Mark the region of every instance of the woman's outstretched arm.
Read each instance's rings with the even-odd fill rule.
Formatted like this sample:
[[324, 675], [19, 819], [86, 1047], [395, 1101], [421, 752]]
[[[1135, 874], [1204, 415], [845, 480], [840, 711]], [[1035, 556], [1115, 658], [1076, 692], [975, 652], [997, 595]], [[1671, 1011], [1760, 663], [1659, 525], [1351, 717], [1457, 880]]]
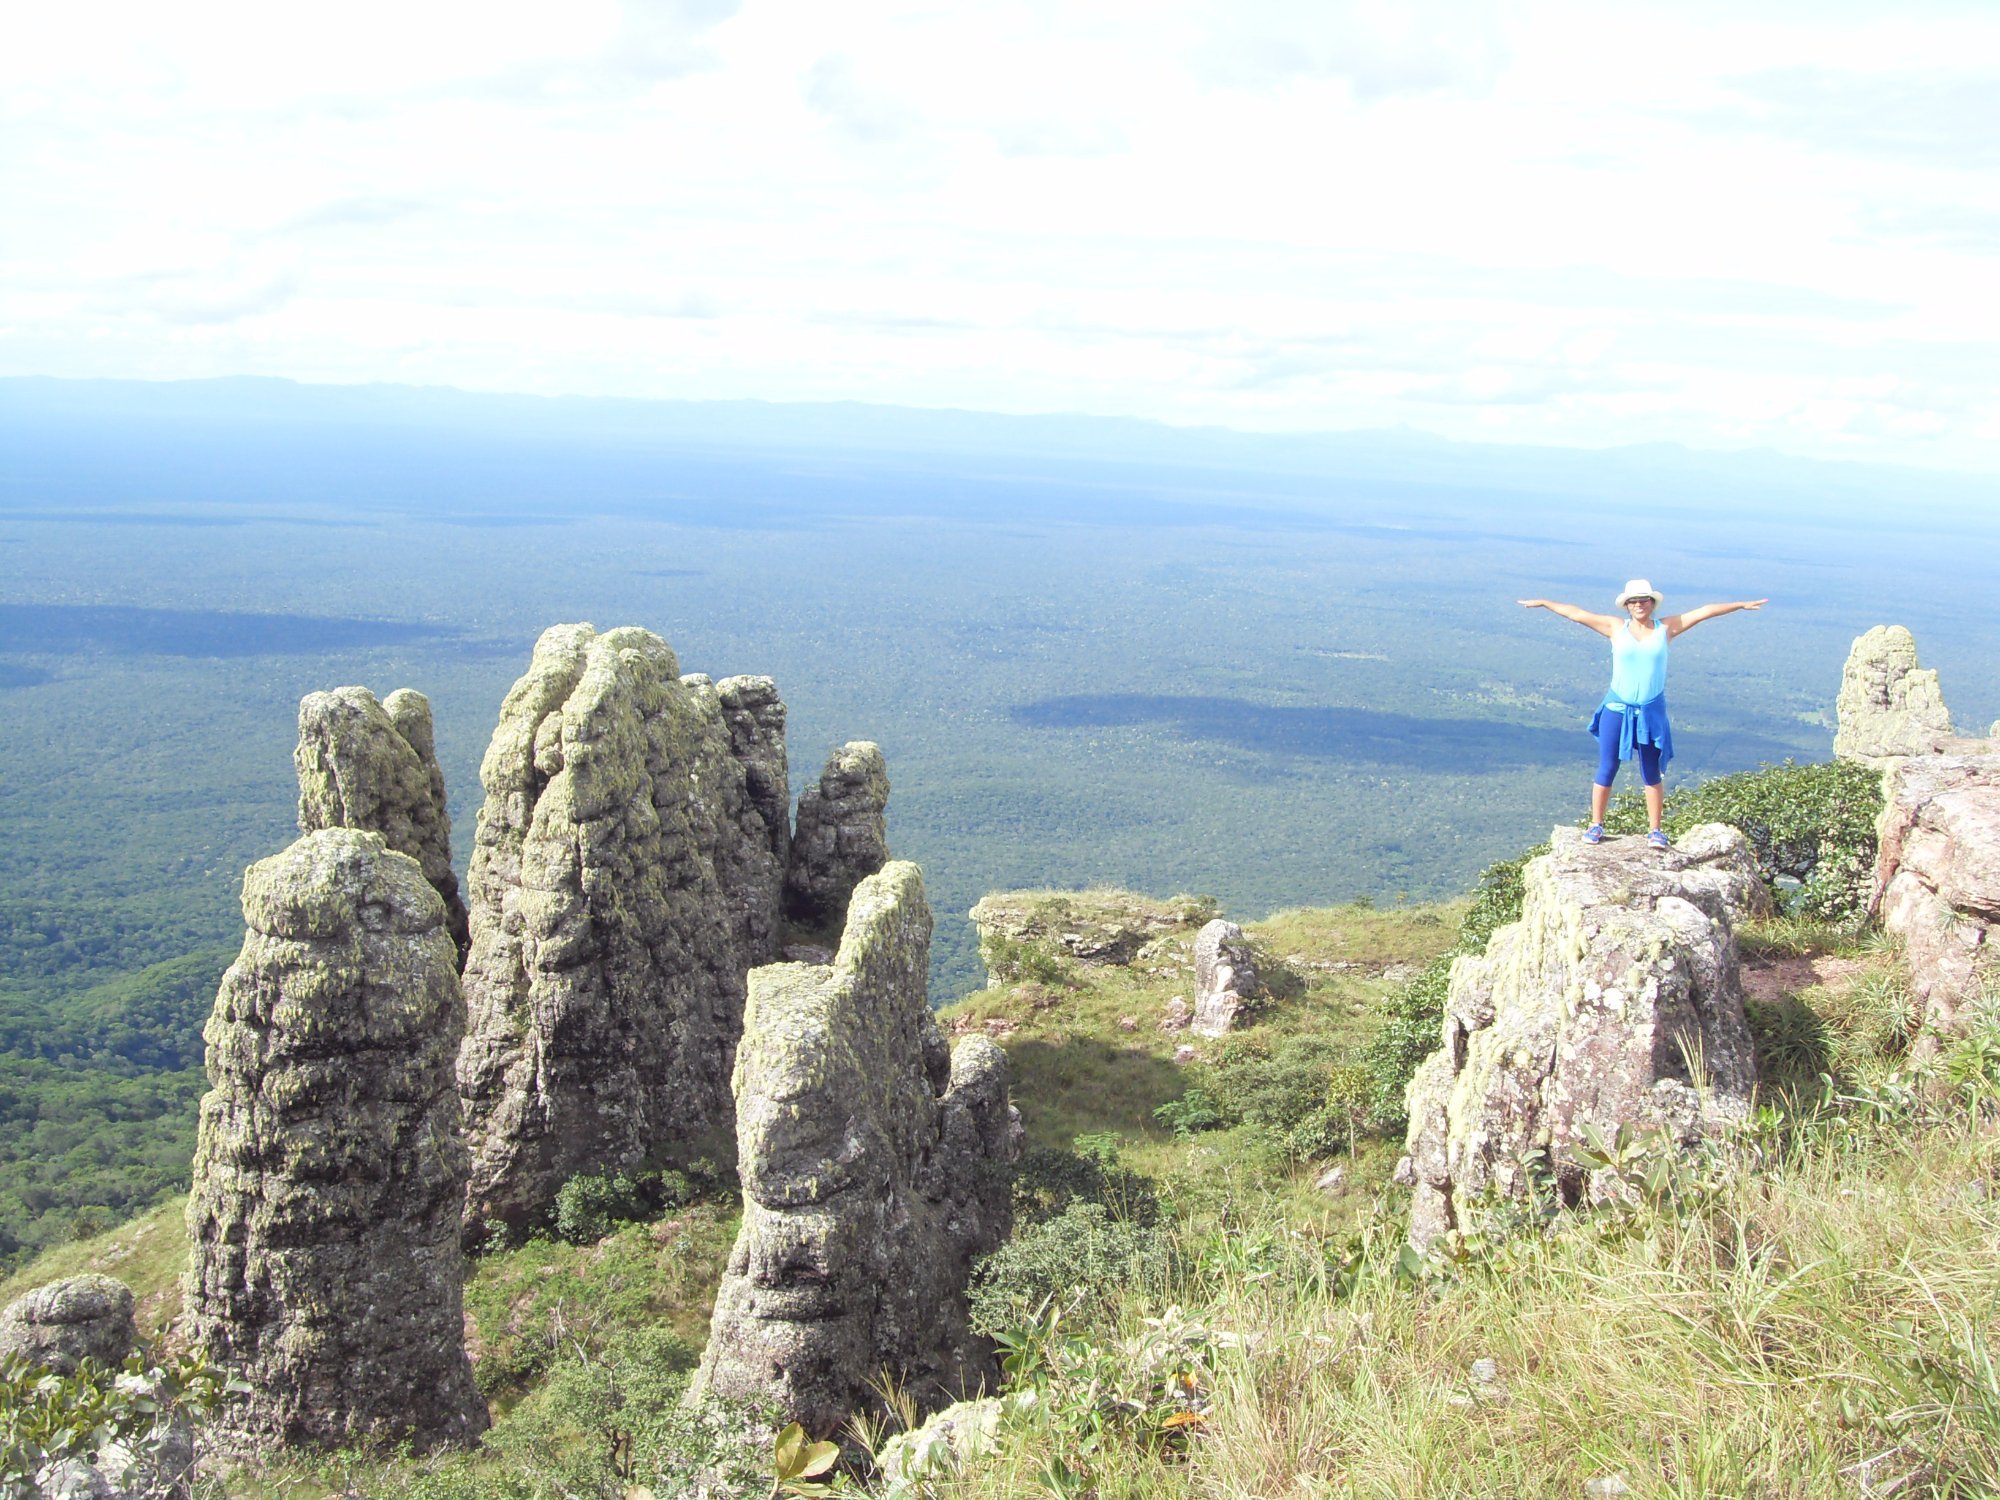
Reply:
[[1667, 627], [1671, 638], [1706, 620], [1738, 611], [1761, 609], [1768, 599], [1707, 604], [1679, 614], [1667, 617], [1663, 622]]
[[1618, 622], [1618, 617], [1592, 613], [1574, 605], [1543, 599], [1525, 599], [1516, 601], [1525, 608], [1545, 608], [1564, 618], [1585, 626], [1602, 635], [1609, 637]]

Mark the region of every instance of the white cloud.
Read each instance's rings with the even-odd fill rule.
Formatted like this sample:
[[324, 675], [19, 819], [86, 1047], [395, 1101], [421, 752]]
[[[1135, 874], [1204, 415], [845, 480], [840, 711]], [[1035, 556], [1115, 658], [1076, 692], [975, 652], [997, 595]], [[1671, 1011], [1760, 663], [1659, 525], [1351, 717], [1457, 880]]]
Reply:
[[1606, 7], [1589, 0], [1174, 0], [938, 7], [923, 0], [665, 3], [357, 0], [337, 14], [220, 0], [171, 8], [87, 5], [20, 10], [0, 70], [0, 373], [199, 375], [237, 371], [638, 395], [880, 400], [1024, 410], [1072, 409], [1258, 427], [1416, 426], [1463, 436], [1588, 443], [1666, 438], [2000, 469], [1995, 140], [2000, 12], [1687, 0]]

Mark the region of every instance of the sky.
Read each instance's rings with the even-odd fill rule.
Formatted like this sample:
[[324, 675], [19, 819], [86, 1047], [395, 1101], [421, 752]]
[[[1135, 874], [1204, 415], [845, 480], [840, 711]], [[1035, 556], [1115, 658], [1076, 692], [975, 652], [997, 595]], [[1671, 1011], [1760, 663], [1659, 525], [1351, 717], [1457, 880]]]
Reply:
[[245, 374], [559, 394], [873, 402], [1017, 412], [1081, 412], [1270, 431], [1405, 427], [1465, 440], [1592, 446], [1663, 441], [2000, 473], [2000, 4], [1418, 0], [1015, 0], [952, 4], [743, 0], [348, 0], [338, 7], [189, 0], [170, 5], [0, 1], [0, 374], [174, 379]]

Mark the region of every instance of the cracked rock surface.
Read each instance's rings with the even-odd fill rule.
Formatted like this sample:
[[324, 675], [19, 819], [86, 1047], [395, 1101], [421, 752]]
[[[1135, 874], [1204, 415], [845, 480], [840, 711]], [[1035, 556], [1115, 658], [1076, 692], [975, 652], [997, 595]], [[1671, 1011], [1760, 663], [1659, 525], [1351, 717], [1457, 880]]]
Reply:
[[1520, 1199], [1529, 1192], [1531, 1163], [1543, 1161], [1568, 1203], [1603, 1192], [1572, 1154], [1584, 1127], [1662, 1129], [1682, 1143], [1746, 1114], [1756, 1075], [1740, 985], [1734, 928], [1746, 916], [1767, 910], [1769, 899], [1741, 833], [1718, 823], [1691, 829], [1672, 851], [1650, 851], [1641, 837], [1615, 838], [1591, 847], [1574, 828], [1555, 829], [1550, 853], [1528, 862], [1522, 919], [1495, 931], [1484, 953], [1454, 961], [1439, 1050], [1423, 1063], [1409, 1086], [1409, 1134], [1397, 1177], [1413, 1187], [1412, 1239], [1418, 1246], [1473, 1221], [1485, 1194]]
[[1913, 992], [1923, 1012], [1922, 1031], [1928, 1042], [1962, 1033], [1966, 1010], [2000, 974], [2000, 781], [2000, 757], [1939, 755], [1903, 760], [1892, 765], [1884, 777], [1885, 804], [1877, 822], [1878, 844], [1874, 908], [1885, 929], [1902, 938]]
[[966, 1038], [949, 1051], [928, 1007], [926, 984], [932, 920], [916, 865], [891, 861], [856, 887], [833, 965], [780, 964], [754, 970], [734, 1080], [744, 1217], [715, 1305], [700, 1381], [724, 1399], [765, 1398], [816, 1433], [877, 1402], [869, 1387], [885, 1370], [927, 1410], [948, 1402], [989, 1373], [991, 1348], [968, 1328], [967, 1287], [973, 1261], [1004, 1241], [1011, 1229], [1011, 1173], [1021, 1129], [1009, 1101], [1006, 1054], [983, 1035]]
[[485, 794], [470, 867], [471, 945], [464, 976], [469, 1016], [457, 1071], [473, 1161], [465, 1219], [473, 1235], [490, 1218], [519, 1229], [544, 1216], [571, 1175], [622, 1169], [647, 1158], [671, 1159], [729, 1124], [728, 1081], [751, 960], [770, 950], [780, 871], [768, 782], [782, 764], [781, 708], [756, 680], [681, 677], [673, 650], [649, 630], [555, 625], [538, 640], [530, 667], [509, 692], [480, 771]]

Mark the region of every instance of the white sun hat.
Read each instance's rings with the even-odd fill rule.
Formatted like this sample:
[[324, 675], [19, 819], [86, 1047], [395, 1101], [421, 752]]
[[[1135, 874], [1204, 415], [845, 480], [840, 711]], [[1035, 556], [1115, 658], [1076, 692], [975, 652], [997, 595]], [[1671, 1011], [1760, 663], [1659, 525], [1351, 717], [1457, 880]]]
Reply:
[[1628, 580], [1616, 601], [1618, 607], [1623, 607], [1631, 600], [1642, 597], [1650, 597], [1656, 606], [1663, 601], [1663, 596], [1644, 578]]

